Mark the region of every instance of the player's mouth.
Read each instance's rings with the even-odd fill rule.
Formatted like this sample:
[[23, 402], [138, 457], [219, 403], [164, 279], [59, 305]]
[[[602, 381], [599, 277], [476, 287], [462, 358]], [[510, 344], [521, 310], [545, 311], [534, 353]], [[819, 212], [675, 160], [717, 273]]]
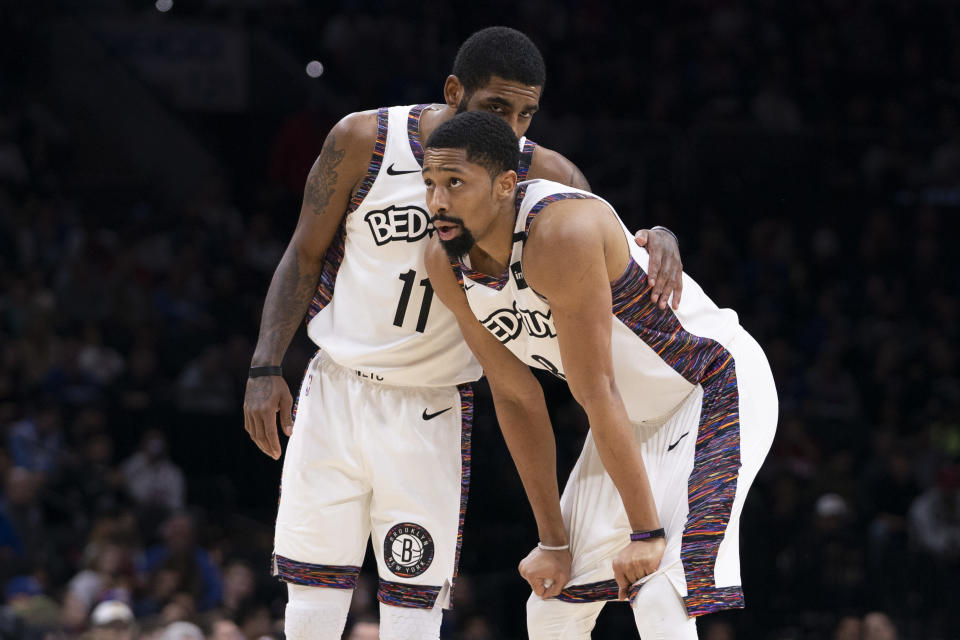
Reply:
[[457, 237], [462, 232], [462, 221], [458, 218], [441, 214], [436, 214], [431, 220], [440, 240], [447, 241]]
[[452, 239], [458, 235], [461, 227], [459, 225], [447, 222], [439, 221], [433, 223], [440, 239], [444, 241]]

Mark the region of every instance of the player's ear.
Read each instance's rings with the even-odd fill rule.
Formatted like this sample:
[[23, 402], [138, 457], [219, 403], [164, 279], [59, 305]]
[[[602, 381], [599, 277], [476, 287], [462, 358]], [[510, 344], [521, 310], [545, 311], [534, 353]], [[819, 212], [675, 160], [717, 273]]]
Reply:
[[516, 172], [512, 170], [507, 170], [498, 175], [494, 181], [494, 186], [497, 196], [501, 198], [508, 198], [513, 197], [514, 192], [517, 182], [518, 177]]
[[453, 109], [457, 109], [463, 99], [465, 92], [463, 85], [456, 76], [451, 74], [447, 78], [444, 85], [443, 93], [446, 104]]

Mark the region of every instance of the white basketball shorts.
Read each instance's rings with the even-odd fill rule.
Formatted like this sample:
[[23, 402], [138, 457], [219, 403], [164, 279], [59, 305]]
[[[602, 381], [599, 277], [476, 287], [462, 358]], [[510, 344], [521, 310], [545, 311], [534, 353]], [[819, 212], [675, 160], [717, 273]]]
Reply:
[[[666, 421], [639, 423], [634, 425], [667, 544], [659, 570], [635, 584], [631, 594], [635, 595], [652, 576], [665, 573], [683, 599], [689, 616], [744, 606], [739, 557], [739, 520], [746, 495], [773, 441], [778, 415], [777, 393], [767, 360], [756, 340], [742, 330], [727, 347], [734, 363], [726, 372], [720, 371], [710, 382], [697, 386]], [[612, 570], [612, 558], [629, 543], [630, 526], [618, 491], [603, 466], [590, 433], [560, 499], [573, 557], [572, 577], [558, 599], [570, 603], [615, 600], [618, 593]]]
[[430, 388], [383, 385], [376, 374], [343, 368], [321, 351], [310, 362], [300, 389], [293, 430], [284, 459], [281, 492], [275, 534], [273, 573], [288, 583], [346, 589], [354, 588], [371, 535], [380, 575], [379, 601], [392, 605], [417, 608], [448, 607], [456, 575], [469, 482], [470, 440], [473, 398], [469, 385]]

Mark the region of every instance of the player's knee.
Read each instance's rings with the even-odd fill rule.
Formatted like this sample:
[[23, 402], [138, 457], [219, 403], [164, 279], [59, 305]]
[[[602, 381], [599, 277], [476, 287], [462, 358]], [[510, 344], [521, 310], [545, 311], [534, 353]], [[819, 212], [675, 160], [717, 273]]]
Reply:
[[284, 635], [290, 640], [340, 640], [344, 629], [353, 591], [351, 590], [288, 584], [288, 603], [285, 610]]
[[442, 620], [442, 608], [436, 607], [429, 609], [399, 607], [380, 603], [380, 640], [439, 640]]
[[683, 600], [665, 574], [659, 574], [645, 583], [632, 603], [634, 617], [638, 632], [644, 640], [696, 640], [697, 636], [695, 619], [688, 617]]

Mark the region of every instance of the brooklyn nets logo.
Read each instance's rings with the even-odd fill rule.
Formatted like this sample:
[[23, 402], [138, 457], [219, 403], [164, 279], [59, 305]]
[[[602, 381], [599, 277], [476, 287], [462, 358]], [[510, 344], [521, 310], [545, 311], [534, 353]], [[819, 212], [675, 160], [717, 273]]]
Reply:
[[391, 572], [400, 577], [409, 578], [420, 575], [428, 569], [432, 562], [434, 555], [434, 542], [426, 529], [419, 525], [412, 523], [400, 523], [391, 528], [385, 537], [383, 558], [386, 565]]

